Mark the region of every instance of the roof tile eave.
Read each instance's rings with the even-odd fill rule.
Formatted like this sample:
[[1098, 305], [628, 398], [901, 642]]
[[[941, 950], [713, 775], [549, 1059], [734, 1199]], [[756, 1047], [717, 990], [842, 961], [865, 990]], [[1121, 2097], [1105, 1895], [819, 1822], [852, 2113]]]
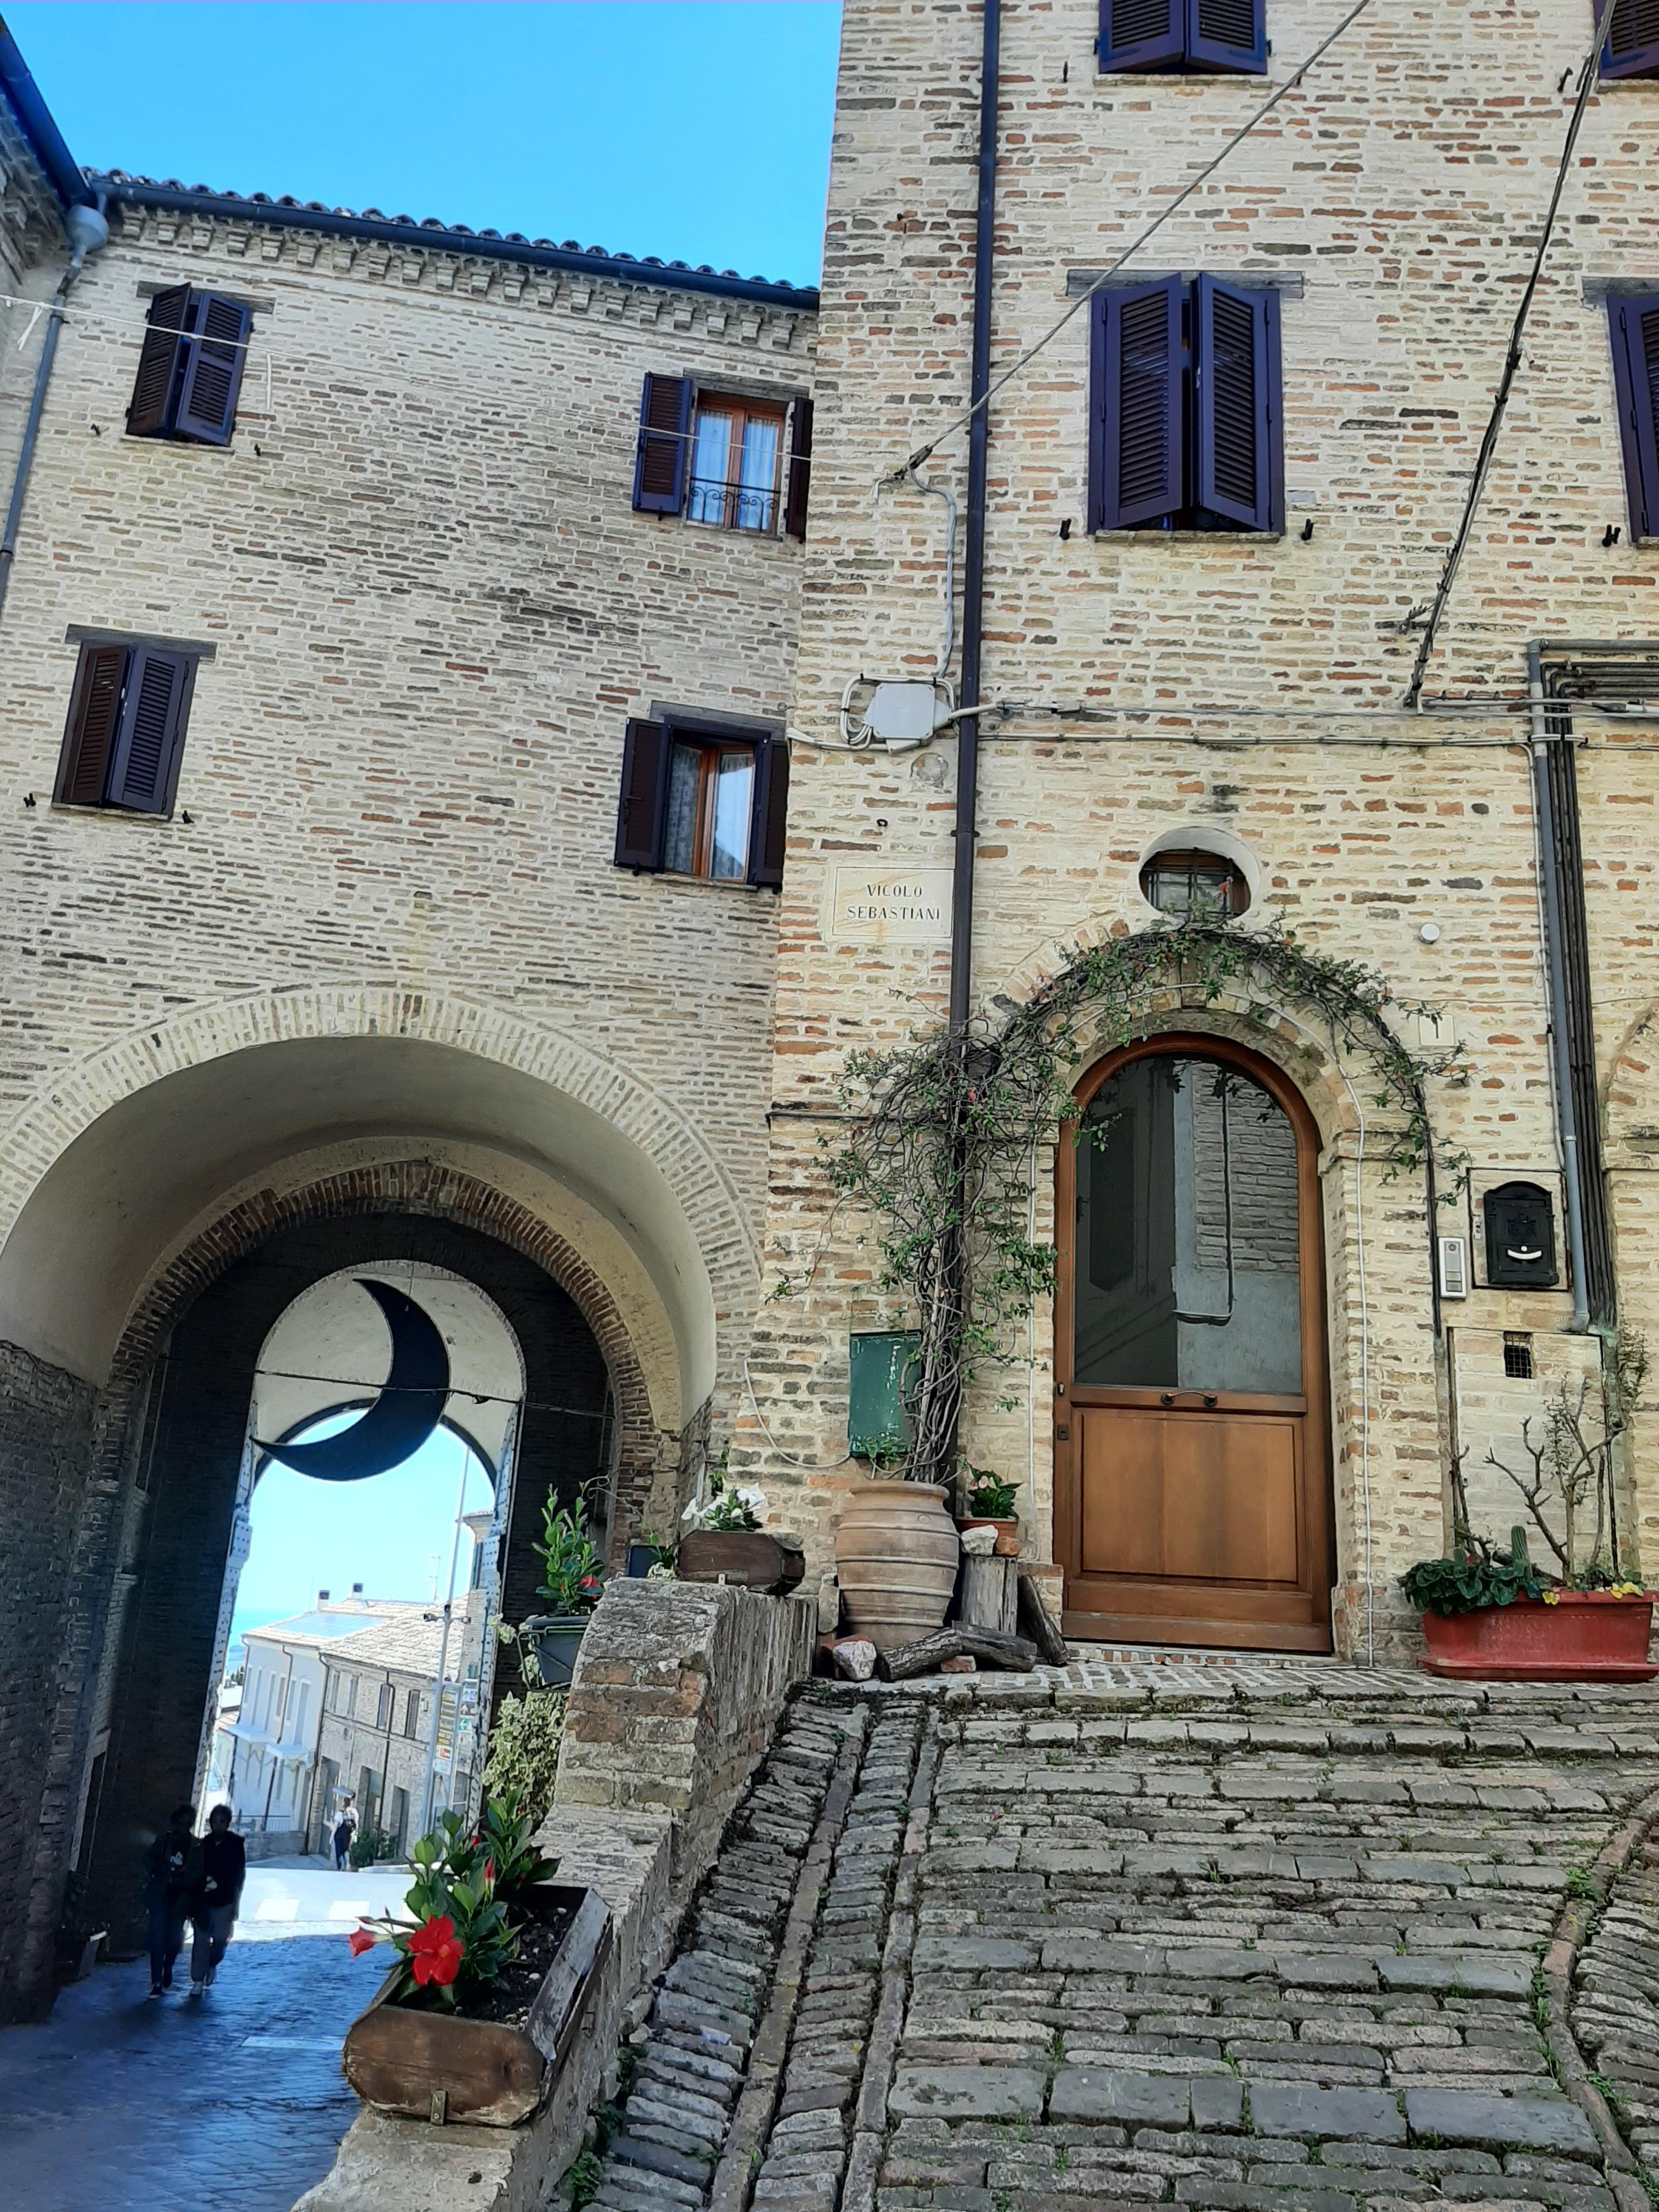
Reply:
[[120, 204], [245, 220], [277, 227], [316, 229], [429, 249], [436, 245], [460, 254], [614, 276], [619, 281], [708, 294], [816, 313], [819, 302], [818, 289], [702, 266], [699, 268], [566, 242], [562, 244], [444, 223], [435, 218], [386, 217], [372, 209], [361, 213], [258, 194], [246, 196], [114, 170], [83, 172], [88, 188]]

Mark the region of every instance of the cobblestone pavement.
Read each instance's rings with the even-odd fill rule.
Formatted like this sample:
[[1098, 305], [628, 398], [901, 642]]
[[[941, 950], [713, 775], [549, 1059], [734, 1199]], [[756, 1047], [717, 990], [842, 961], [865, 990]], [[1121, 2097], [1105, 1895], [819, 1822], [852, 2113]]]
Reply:
[[1659, 2158], [1659, 1839], [1650, 1853], [1646, 1823], [1659, 1812], [1659, 1695], [1434, 1683], [1419, 1674], [1280, 1663], [1151, 1665], [1097, 1657], [1061, 1670], [864, 1690], [814, 1686], [797, 1703], [707, 1885], [629, 2065], [618, 2131], [579, 2191], [612, 2212], [1069, 2212], [1173, 2203], [1213, 2212], [1382, 2212], [1410, 2203], [1634, 2212], [1650, 2203], [1639, 2160]]
[[343, 1937], [232, 1944], [210, 1997], [187, 2002], [182, 1960], [170, 1997], [149, 2002], [145, 1961], [99, 1968], [88, 1980], [64, 1990], [46, 2023], [0, 2029], [0, 2206], [22, 2212], [283, 2212], [329, 2168], [340, 2137], [359, 2108], [339, 2074], [340, 2039], [380, 1978], [370, 1963], [352, 1961]]

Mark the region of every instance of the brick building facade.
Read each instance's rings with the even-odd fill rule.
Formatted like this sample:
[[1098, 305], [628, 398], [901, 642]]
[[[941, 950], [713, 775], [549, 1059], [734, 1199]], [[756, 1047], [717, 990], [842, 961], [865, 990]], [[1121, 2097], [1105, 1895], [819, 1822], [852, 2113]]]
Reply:
[[[1524, 366], [1425, 683], [1425, 711], [1402, 707], [1539, 233], [1589, 38], [1589, 0], [1499, 6], [1449, 16], [1376, 0], [990, 408], [981, 602], [965, 593], [945, 503], [971, 506], [959, 427], [970, 388], [982, 16], [848, 0], [821, 304], [817, 294], [423, 225], [95, 179], [112, 228], [70, 294], [5, 609], [0, 741], [18, 824], [8, 880], [0, 1334], [14, 1595], [0, 1717], [21, 1746], [0, 1929], [22, 1931], [27, 1986], [91, 1804], [112, 1863], [132, 1843], [133, 1804], [97, 1810], [101, 1683], [131, 1620], [217, 1571], [206, 1540], [158, 1553], [167, 1468], [152, 1452], [164, 1353], [234, 1267], [295, 1291], [356, 1256], [539, 1271], [581, 1317], [623, 1437], [615, 1530], [674, 1512], [708, 1436], [767, 1490], [771, 1517], [804, 1537], [831, 1619], [852, 1336], [908, 1318], [874, 1283], [869, 1228], [836, 1210], [817, 1150], [843, 1050], [945, 1011], [959, 743], [844, 744], [860, 678], [967, 681], [955, 645], [976, 614], [981, 715], [970, 1012], [1018, 1005], [1080, 947], [1146, 932], [1158, 854], [1208, 854], [1315, 951], [1368, 963], [1412, 1048], [1457, 1042], [1468, 1083], [1430, 1078], [1427, 1110], [1451, 1203], [1430, 1204], [1420, 1172], [1391, 1173], [1390, 1112], [1295, 994], [1246, 981], [1198, 1005], [1171, 991], [1153, 1024], [1265, 1084], [1298, 1134], [1304, 1437], [1330, 1528], [1330, 1607], [1313, 1630], [1347, 1656], [1398, 1649], [1407, 1627], [1394, 1577], [1442, 1549], [1450, 1453], [1468, 1446], [1476, 1519], [1511, 1517], [1502, 1478], [1484, 1468], [1618, 1316], [1659, 1331], [1650, 964], [1659, 778], [1643, 726], [1601, 710], [1657, 696], [1655, 556], [1626, 482], [1607, 295], [1659, 295], [1659, 88], [1650, 76], [1599, 84], [1527, 335]], [[1044, 336], [1340, 16], [1318, 0], [1266, 0], [1266, 50], [1216, 66], [1119, 68], [1091, 0], [1001, 19], [989, 359], [999, 370]], [[95, 654], [123, 684], [149, 652], [194, 672], [170, 811], [53, 802]], [[970, 1407], [963, 1441], [1018, 1483], [1027, 1553], [1077, 1579], [1076, 1476], [1055, 1521], [1058, 1343], [1047, 1303]], [[227, 302], [241, 395], [228, 445], [124, 434], [149, 331]], [[1566, 893], [1587, 1262], [1574, 1274], [1542, 891]], [[1492, 1287], [1485, 1271], [1485, 1198], [1523, 1182], [1547, 1199], [1558, 1250], [1551, 1280]], [[750, 860], [783, 827], [782, 732], [792, 732], [781, 894], [722, 861], [721, 744], [751, 774]], [[63, 267], [39, 146], [0, 146], [44, 294]], [[1621, 1499], [1650, 1569], [1659, 1550], [1659, 1464], [1645, 1413], [1624, 1456]], [[1148, 452], [1112, 429], [1154, 374], [1166, 444]], [[1462, 1237], [1474, 1279], [1462, 1301], [1436, 1296], [1434, 1238]], [[702, 829], [673, 860], [675, 723]], [[1221, 447], [1229, 358], [1246, 392], [1243, 474]], [[1541, 846], [1533, 739], [1571, 732], [1547, 763], [1558, 836]], [[1036, 1160], [1037, 1237], [1072, 1236], [1052, 1194], [1064, 1160]], [[686, 481], [704, 439], [729, 455], [711, 507]], [[791, 472], [817, 396], [809, 526]], [[170, 1755], [183, 1759], [194, 1686], [177, 1676]], [[811, 1288], [768, 1300], [816, 1249]]]

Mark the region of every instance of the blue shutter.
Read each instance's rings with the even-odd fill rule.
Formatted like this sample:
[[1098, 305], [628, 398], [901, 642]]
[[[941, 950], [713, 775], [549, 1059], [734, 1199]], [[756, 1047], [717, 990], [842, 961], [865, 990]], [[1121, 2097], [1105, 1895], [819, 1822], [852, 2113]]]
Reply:
[[666, 814], [666, 797], [672, 741], [664, 724], [633, 719], [627, 723], [623, 748], [615, 865], [645, 872], [661, 870]]
[[678, 514], [684, 506], [692, 408], [692, 385], [690, 378], [646, 374], [643, 384], [632, 503], [635, 511]]
[[193, 302], [193, 330], [173, 427], [179, 438], [221, 446], [230, 444], [251, 321], [250, 309], [238, 302], [212, 295], [197, 295]]
[[1601, 58], [1601, 75], [1610, 78], [1659, 76], [1659, 0], [1615, 0]]
[[194, 667], [193, 659], [141, 646], [130, 650], [119, 724], [116, 732], [109, 779], [108, 804], [131, 811], [166, 815], [171, 811]]
[[1282, 409], [1278, 293], [1272, 289], [1243, 289], [1208, 276], [1199, 276], [1193, 300], [1196, 482], [1194, 502], [1251, 531], [1283, 531]]
[[1173, 276], [1138, 287], [1104, 289], [1095, 296], [1092, 341], [1090, 529], [1096, 532], [1130, 527], [1163, 517], [1186, 504], [1182, 425], [1182, 283]]
[[164, 435], [170, 428], [177, 378], [191, 323], [192, 299], [189, 287], [180, 285], [158, 293], [150, 303], [132, 397], [126, 411], [127, 433], [136, 436]]
[[59, 804], [96, 806], [103, 802], [118, 716], [128, 650], [120, 645], [82, 646], [53, 799]]
[[1267, 66], [1266, 0], [1187, 0], [1186, 48], [1189, 64], [1200, 70], [1253, 74], [1264, 73]]
[[1659, 538], [1659, 298], [1612, 298], [1609, 302], [1615, 389], [1626, 481], [1630, 528], [1633, 538]]
[[787, 744], [781, 739], [767, 738], [757, 744], [750, 843], [748, 875], [750, 882], [762, 887], [781, 890], [786, 854], [789, 757]]
[[1181, 66], [1185, 52], [1187, 0], [1101, 0], [1098, 48], [1099, 67], [1103, 73]]

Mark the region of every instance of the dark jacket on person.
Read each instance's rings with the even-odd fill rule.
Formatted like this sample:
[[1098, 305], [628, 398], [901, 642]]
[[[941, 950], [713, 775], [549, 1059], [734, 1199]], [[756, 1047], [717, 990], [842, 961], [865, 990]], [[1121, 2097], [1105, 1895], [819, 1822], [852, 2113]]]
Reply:
[[234, 1908], [238, 1905], [246, 1874], [245, 1838], [231, 1831], [218, 1835], [210, 1830], [198, 1842], [190, 1863], [190, 1895], [193, 1910], [204, 1911], [228, 1905]]
[[192, 1833], [169, 1827], [154, 1839], [144, 1855], [144, 1896], [147, 1905], [181, 1900], [190, 1887], [191, 1860], [198, 1842]]

